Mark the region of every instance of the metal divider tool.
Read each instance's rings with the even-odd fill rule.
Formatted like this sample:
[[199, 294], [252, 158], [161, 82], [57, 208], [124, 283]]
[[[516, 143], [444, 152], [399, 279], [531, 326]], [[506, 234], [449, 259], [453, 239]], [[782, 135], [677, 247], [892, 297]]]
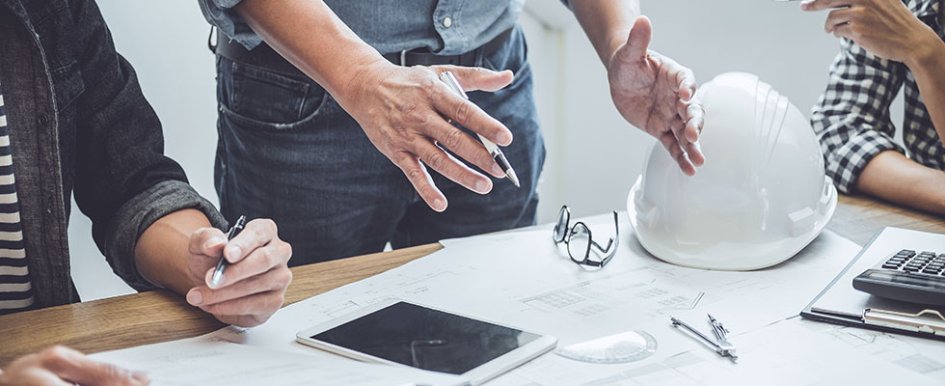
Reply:
[[727, 338], [728, 330], [716, 319], [712, 315], [708, 315], [710, 325], [712, 329], [715, 340], [686, 323], [674, 317], [671, 317], [672, 325], [677, 328], [681, 328], [686, 331], [691, 335], [700, 339], [705, 344], [716, 352], [720, 356], [729, 358], [732, 362], [736, 362], [738, 358], [736, 354], [734, 345], [729, 342]]

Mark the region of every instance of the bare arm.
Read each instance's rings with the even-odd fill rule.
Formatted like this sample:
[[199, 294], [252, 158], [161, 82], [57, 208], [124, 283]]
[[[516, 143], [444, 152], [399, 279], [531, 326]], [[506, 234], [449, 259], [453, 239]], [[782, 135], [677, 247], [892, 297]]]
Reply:
[[258, 0], [244, 0], [235, 8], [254, 31], [279, 53], [324, 88], [344, 106], [352, 104], [353, 83], [358, 73], [374, 65], [386, 65], [386, 60], [375, 50], [359, 38], [348, 26], [344, 24], [322, 0], [290, 0], [280, 1]]
[[856, 190], [887, 200], [934, 213], [945, 214], [945, 172], [927, 167], [909, 159], [899, 152], [893, 151], [885, 151], [874, 157], [863, 170], [856, 184]]
[[945, 43], [935, 34], [925, 35], [924, 42], [916, 44], [912, 56], [904, 62], [910, 69], [915, 79], [933, 124], [940, 139], [945, 140], [945, 71]]
[[641, 15], [639, 0], [616, 0], [584, 1], [578, 0], [572, 2], [573, 12], [605, 66], [607, 66], [616, 50], [627, 42], [627, 37], [636, 18]]

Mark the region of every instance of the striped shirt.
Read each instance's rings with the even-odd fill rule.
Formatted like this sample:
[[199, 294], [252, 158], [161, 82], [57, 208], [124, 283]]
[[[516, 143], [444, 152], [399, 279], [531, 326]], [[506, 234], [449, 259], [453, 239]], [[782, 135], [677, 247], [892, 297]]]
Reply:
[[0, 86], [0, 314], [12, 312], [30, 307], [34, 301], [33, 292], [29, 275], [25, 251], [14, 176], [12, 152], [10, 141], [10, 130], [7, 125], [2, 88]]

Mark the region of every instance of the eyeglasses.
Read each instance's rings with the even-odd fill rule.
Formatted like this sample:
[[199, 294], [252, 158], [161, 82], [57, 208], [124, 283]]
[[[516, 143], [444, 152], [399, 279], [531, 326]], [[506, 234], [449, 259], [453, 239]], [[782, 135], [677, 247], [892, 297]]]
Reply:
[[613, 212], [615, 232], [614, 237], [610, 238], [605, 248], [593, 240], [592, 233], [585, 223], [580, 222], [570, 225], [570, 209], [565, 205], [560, 209], [558, 221], [553, 230], [553, 240], [555, 244], [564, 243], [572, 261], [580, 265], [602, 268], [615, 256], [619, 242], [619, 232], [617, 212]]

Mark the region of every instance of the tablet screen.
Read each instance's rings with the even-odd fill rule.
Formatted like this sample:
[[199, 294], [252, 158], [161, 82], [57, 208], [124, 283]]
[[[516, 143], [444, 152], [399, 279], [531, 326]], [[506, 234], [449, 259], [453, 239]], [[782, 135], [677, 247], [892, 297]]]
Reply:
[[391, 361], [422, 369], [455, 374], [462, 374], [518, 348], [538, 339], [539, 335], [439, 311], [404, 302], [399, 302], [375, 312], [312, 336], [310, 338]]

